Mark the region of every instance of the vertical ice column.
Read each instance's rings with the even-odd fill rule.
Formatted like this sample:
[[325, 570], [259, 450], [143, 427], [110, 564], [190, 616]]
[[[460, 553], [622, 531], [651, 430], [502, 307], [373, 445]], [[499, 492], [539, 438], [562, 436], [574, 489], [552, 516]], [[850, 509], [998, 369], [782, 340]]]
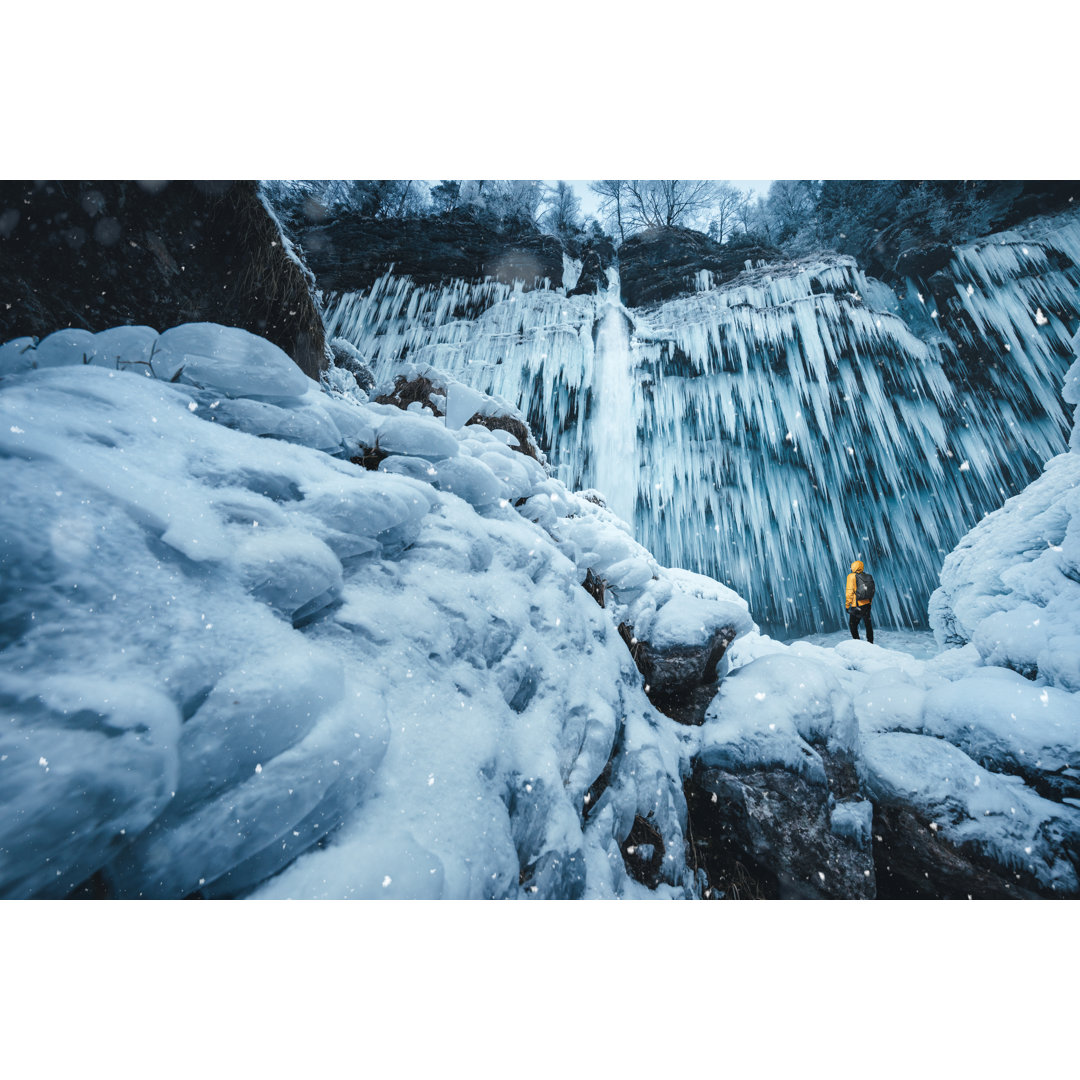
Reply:
[[610, 509], [633, 527], [637, 489], [638, 469], [637, 422], [628, 318], [619, 301], [619, 278], [616, 270], [608, 269], [609, 286], [595, 341], [592, 429], [589, 434], [592, 452], [591, 472], [593, 485], [604, 495]]

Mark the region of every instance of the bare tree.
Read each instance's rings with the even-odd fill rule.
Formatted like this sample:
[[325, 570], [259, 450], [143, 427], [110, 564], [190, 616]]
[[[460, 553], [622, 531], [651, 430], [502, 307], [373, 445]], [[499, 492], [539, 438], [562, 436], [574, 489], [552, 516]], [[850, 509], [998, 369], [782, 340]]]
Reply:
[[642, 228], [679, 226], [692, 227], [706, 218], [716, 197], [717, 182], [704, 180], [629, 180], [624, 182], [627, 201], [632, 222]]
[[747, 191], [744, 199], [735, 212], [735, 220], [744, 233], [767, 235], [767, 231], [764, 225], [763, 200], [759, 195], [756, 199], [751, 191]]
[[627, 181], [619, 180], [599, 180], [590, 182], [589, 187], [591, 191], [600, 197], [600, 215], [614, 231], [617, 231], [620, 243], [625, 240], [626, 232], [623, 213], [624, 187]]
[[749, 193], [725, 180], [715, 184], [708, 234], [720, 243], [724, 243], [736, 230], [739, 220], [740, 210], [749, 197]]
[[470, 210], [477, 219], [498, 226], [535, 226], [544, 194], [544, 186], [541, 181], [533, 180], [494, 181], [468, 180], [460, 183], [460, 204]]

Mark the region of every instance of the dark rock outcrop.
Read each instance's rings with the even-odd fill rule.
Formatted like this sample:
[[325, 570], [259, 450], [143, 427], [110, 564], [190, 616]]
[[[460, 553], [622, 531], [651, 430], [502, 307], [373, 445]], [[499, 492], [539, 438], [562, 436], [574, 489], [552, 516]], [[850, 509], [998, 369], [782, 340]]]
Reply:
[[351, 344], [340, 338], [330, 341], [330, 347], [333, 357], [335, 366], [352, 374], [359, 388], [367, 392], [374, 390], [375, 382], [373, 373], [363, 358]]
[[1042, 888], [1028, 875], [1021, 872], [1010, 873], [986, 860], [957, 848], [909, 809], [875, 805], [873, 821], [874, 853], [879, 899], [1029, 899], [1059, 895]]
[[[431, 410], [434, 416], [439, 417], [446, 415], [439, 401], [445, 402], [446, 386], [428, 377], [437, 373], [432, 370], [429, 375], [397, 376], [394, 381], [393, 389], [373, 398], [376, 403], [393, 405], [404, 410], [414, 403]], [[507, 432], [515, 437], [517, 444], [511, 444], [511, 449], [544, 464], [543, 456], [529, 427], [519, 418], [507, 415], [489, 415], [476, 411], [465, 424], [478, 424], [492, 431], [499, 430]]]
[[309, 375], [316, 378], [326, 362], [323, 323], [311, 295], [311, 277], [286, 249], [279, 227], [259, 198], [255, 181], [188, 181], [154, 182], [112, 181], [13, 181], [0, 184], [0, 327], [0, 342], [21, 335], [43, 336], [69, 326], [97, 332], [121, 324], [145, 324], [162, 331], [187, 322], [216, 322], [254, 332], [282, 348]]
[[528, 425], [518, 418], [504, 415], [487, 415], [477, 412], [468, 419], [467, 424], [478, 424], [491, 431], [500, 430], [511, 434], [517, 441], [516, 445], [510, 443], [512, 449], [532, 458], [541, 464], [544, 464], [544, 457]]
[[426, 376], [420, 375], [410, 378], [400, 375], [395, 378], [393, 389], [374, 398], [377, 404], [390, 404], [405, 411], [411, 404], [418, 403], [423, 408], [428, 408], [436, 417], [442, 417], [444, 413], [438, 402], [433, 399], [433, 395], [445, 397], [445, 387], [439, 386]]
[[507, 283], [521, 279], [527, 287], [547, 277], [553, 287], [561, 285], [563, 270], [563, 248], [557, 239], [534, 230], [502, 234], [470, 219], [454, 216], [397, 220], [377, 220], [362, 218], [341, 218], [328, 225], [308, 227], [299, 234], [307, 261], [315, 274], [319, 287], [326, 291], [364, 291], [393, 266], [395, 274], [411, 277], [418, 285], [439, 284], [457, 278], [473, 281], [491, 278]]
[[933, 242], [902, 251], [897, 258], [896, 267], [896, 275], [900, 278], [917, 278], [925, 280], [946, 267], [952, 259], [953, 249], [951, 245]]
[[607, 269], [615, 264], [616, 254], [614, 246], [609, 240], [601, 239], [592, 243], [581, 251], [582, 268], [577, 283], [566, 295], [571, 296], [596, 294], [604, 291], [607, 287]]
[[698, 867], [706, 872], [710, 888], [729, 898], [783, 899], [871, 898], [875, 896], [874, 861], [869, 837], [855, 829], [841, 829], [834, 818], [837, 795], [851, 794], [843, 778], [846, 763], [835, 762], [822, 752], [829, 778], [826, 784], [780, 768], [758, 768], [739, 773], [696, 761], [685, 786], [694, 856]]
[[733, 626], [714, 629], [705, 642], [658, 648], [646, 640], [639, 639], [629, 623], [621, 623], [618, 629], [644, 679], [646, 694], [657, 709], [680, 723], [699, 725], [703, 722], [706, 709], [717, 692], [721, 676], [720, 665], [726, 651], [737, 635]]
[[711, 271], [715, 281], [728, 280], [744, 270], [747, 261], [775, 260], [781, 257], [779, 252], [771, 248], [733, 243], [721, 246], [703, 233], [688, 229], [672, 227], [649, 229], [628, 238], [619, 249], [619, 262], [622, 300], [627, 307], [638, 307], [658, 303], [696, 290], [695, 275], [702, 270]]

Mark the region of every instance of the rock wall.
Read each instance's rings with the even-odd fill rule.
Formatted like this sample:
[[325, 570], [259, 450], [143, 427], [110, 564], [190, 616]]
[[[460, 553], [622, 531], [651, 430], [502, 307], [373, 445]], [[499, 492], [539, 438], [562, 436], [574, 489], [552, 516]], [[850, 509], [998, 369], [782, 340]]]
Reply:
[[299, 238], [321, 289], [325, 291], [364, 291], [393, 266], [396, 275], [411, 277], [418, 285], [448, 282], [457, 278], [473, 281], [491, 278], [506, 283], [521, 279], [529, 287], [546, 278], [554, 286], [561, 284], [563, 271], [563, 248], [556, 238], [532, 230], [502, 234], [464, 217], [402, 219], [398, 220], [376, 220], [360, 218], [341, 218], [328, 225], [313, 226], [302, 231]]
[[307, 374], [316, 377], [324, 365], [325, 342], [321, 318], [311, 295], [312, 280], [261, 198], [255, 181], [11, 181], [0, 184], [0, 330], [0, 340], [27, 335], [42, 337], [67, 326], [95, 332], [126, 323], [166, 328], [186, 322], [215, 322], [255, 332], [283, 349]]

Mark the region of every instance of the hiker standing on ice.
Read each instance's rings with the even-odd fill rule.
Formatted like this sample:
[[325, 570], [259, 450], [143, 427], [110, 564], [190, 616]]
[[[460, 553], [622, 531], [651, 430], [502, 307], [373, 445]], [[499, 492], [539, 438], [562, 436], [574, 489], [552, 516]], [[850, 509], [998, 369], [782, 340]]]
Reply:
[[846, 608], [849, 618], [849, 628], [853, 638], [860, 639], [858, 628], [860, 618], [866, 623], [866, 639], [868, 643], [874, 643], [874, 635], [871, 617], [871, 606], [874, 593], [874, 582], [872, 576], [864, 571], [863, 561], [856, 560], [851, 563], [851, 573], [847, 576], [846, 589]]

